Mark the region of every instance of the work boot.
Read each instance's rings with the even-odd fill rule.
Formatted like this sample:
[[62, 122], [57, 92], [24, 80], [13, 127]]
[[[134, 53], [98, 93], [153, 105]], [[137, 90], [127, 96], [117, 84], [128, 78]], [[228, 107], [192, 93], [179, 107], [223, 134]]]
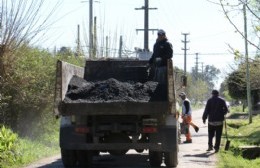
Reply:
[[192, 140], [187, 140], [182, 143], [192, 143]]
[[205, 151], [212, 151], [213, 149], [213, 147], [207, 147], [209, 148]]
[[194, 128], [197, 133], [199, 131], [199, 127], [195, 126], [195, 128]]
[[219, 148], [214, 147], [215, 151], [215, 153], [218, 153], [219, 152]]

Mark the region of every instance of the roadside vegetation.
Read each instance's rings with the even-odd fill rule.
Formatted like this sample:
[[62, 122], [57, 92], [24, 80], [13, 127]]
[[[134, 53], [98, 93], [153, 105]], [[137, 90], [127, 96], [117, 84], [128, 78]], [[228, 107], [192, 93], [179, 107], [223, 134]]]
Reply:
[[[55, 4], [50, 10], [50, 14], [44, 13], [48, 18], [43, 18], [40, 12], [43, 5], [44, 0], [38, 1], [29, 1], [26, 3], [22, 0], [13, 1], [3, 0], [1, 6], [0, 33], [0, 144], [0, 168], [16, 168], [39, 159], [59, 152], [58, 140], [59, 122], [53, 115], [53, 106], [55, 82], [55, 71], [56, 63], [58, 59], [80, 66], [84, 66], [84, 59], [80, 58], [78, 52], [77, 54], [68, 47], [63, 47], [59, 50], [53, 52], [35, 47], [32, 43], [42, 38], [37, 35], [45, 35], [42, 31], [47, 29], [52, 23], [46, 21], [52, 16], [60, 3]], [[228, 132], [231, 142], [230, 150], [219, 153], [219, 167], [223, 168], [230, 167], [259, 167], [260, 163], [260, 159], [246, 159], [242, 157], [242, 152], [238, 147], [242, 145], [260, 145], [260, 119], [259, 115], [253, 117], [253, 122], [249, 124], [247, 118], [240, 118], [245, 115], [232, 113], [232, 111], [239, 112], [244, 110], [240, 105], [236, 107], [231, 107], [231, 115], [241, 117], [235, 120], [228, 119]], [[194, 104], [194, 109], [199, 108], [207, 97], [210, 97], [211, 89], [216, 88], [213, 81], [217, 81], [220, 70], [211, 65], [206, 65], [202, 71], [198, 70], [198, 66], [193, 69], [191, 73], [187, 73], [187, 86], [184, 90], [180, 85], [180, 80], [184, 72], [175, 67], [176, 90], [177, 94], [183, 90], [187, 93], [188, 97]], [[246, 57], [240, 52], [244, 49], [234, 49], [230, 43], [230, 48], [237, 60], [237, 65], [221, 85], [220, 92], [228, 101], [237, 100], [244, 102], [246, 108], [247, 91], [246, 86], [246, 66], [247, 64]], [[250, 58], [250, 67], [252, 98], [254, 97], [254, 105], [260, 101], [260, 83], [259, 79], [260, 69], [260, 56], [256, 54], [254, 58]], [[238, 11], [231, 8], [235, 7], [240, 8], [242, 1], [238, 1], [238, 5], [229, 5], [228, 0], [220, 0], [224, 13], [231, 23], [232, 13], [227, 11]], [[249, 3], [244, 4], [247, 10], [253, 12], [250, 16], [258, 16], [259, 12], [259, 4], [257, 0], [254, 0]], [[254, 25], [255, 38], [259, 39], [259, 17], [251, 20]], [[255, 45], [249, 41], [247, 42], [259, 50], [259, 44]], [[27, 13], [19, 9], [28, 9]], [[233, 23], [237, 32], [244, 32], [238, 30]]]
[[54, 55], [47, 51], [25, 45], [18, 49], [13, 55], [15, 58], [11, 64], [5, 68], [5, 78], [0, 78], [0, 128], [0, 168], [12, 168], [21, 167], [21, 165], [25, 165], [41, 158], [52, 155], [59, 152], [58, 136], [59, 128], [59, 120], [54, 117], [53, 110], [54, 91], [55, 81], [55, 75], [56, 63], [58, 59], [80, 66], [84, 66], [84, 59], [74, 56], [74, 54], [70, 52], [66, 53], [59, 51]]
[[[249, 123], [248, 114], [246, 109], [246, 112], [239, 112], [242, 111], [242, 106], [235, 106], [231, 108], [230, 112], [231, 111], [227, 120], [227, 128], [229, 140], [231, 141], [229, 150], [225, 151], [223, 148], [223, 151], [219, 153], [219, 163], [218, 167], [221, 168], [243, 168], [247, 167], [254, 168], [258, 168], [260, 164], [260, 158], [251, 158], [250, 160], [250, 155], [244, 158], [243, 155], [243, 151], [238, 147], [243, 146], [259, 146], [260, 142], [260, 114], [253, 116], [253, 121], [250, 125]], [[225, 146], [226, 141], [225, 136], [224, 134], [222, 140], [223, 146]]]
[[[53, 135], [47, 134], [45, 134], [41, 137], [44, 139], [35, 139], [33, 140], [29, 138], [22, 138], [20, 137], [10, 129], [7, 128], [3, 126], [0, 131], [0, 153], [1, 151], [0, 158], [0, 167], [3, 168], [19, 168], [25, 165], [44, 157], [50, 156], [58, 153], [59, 151], [58, 138], [57, 131], [54, 131]], [[57, 126], [54, 126], [53, 129], [57, 129]]]

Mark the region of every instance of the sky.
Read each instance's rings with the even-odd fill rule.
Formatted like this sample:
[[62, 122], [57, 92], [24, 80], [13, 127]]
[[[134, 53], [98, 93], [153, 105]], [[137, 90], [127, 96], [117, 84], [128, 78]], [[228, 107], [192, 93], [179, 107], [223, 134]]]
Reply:
[[[221, 70], [223, 78], [229, 70], [229, 65], [234, 63], [234, 56], [230, 54], [228, 44], [237, 49], [244, 52], [244, 39], [238, 34], [225, 17], [220, 6], [205, 0], [149, 0], [149, 8], [158, 8], [155, 10], [149, 10], [149, 29], [164, 29], [169, 40], [173, 44], [174, 54], [173, 59], [174, 65], [182, 69], [184, 68], [184, 38], [183, 33], [190, 33], [187, 37], [188, 42], [187, 45], [187, 71], [190, 71], [195, 65], [195, 53], [198, 53], [199, 70], [208, 65], [213, 65]], [[135, 10], [135, 8], [140, 8], [144, 6], [145, 0], [93, 0], [93, 14], [97, 19], [97, 37], [99, 40], [98, 44], [104, 43], [106, 35], [109, 37], [109, 46], [115, 49], [119, 49], [119, 36], [123, 36], [123, 47], [134, 52], [134, 47], [144, 48], [144, 35], [142, 31], [137, 32], [136, 29], [144, 29], [144, 10]], [[47, 34], [48, 38], [42, 45], [46, 48], [52, 49], [53, 47], [59, 48], [63, 46], [74, 48], [76, 47], [77, 31], [77, 25], [80, 25], [80, 38], [83, 49], [88, 43], [89, 4], [89, 1], [75, 0], [62, 0], [54, 18], [56, 19], [55, 24], [52, 24]], [[157, 36], [157, 32], [149, 32], [149, 48], [151, 51]], [[238, 15], [234, 19], [238, 20], [239, 26], [243, 27], [243, 17]], [[56, 0], [48, 0], [53, 3]], [[211, 0], [216, 2], [219, 0]]]

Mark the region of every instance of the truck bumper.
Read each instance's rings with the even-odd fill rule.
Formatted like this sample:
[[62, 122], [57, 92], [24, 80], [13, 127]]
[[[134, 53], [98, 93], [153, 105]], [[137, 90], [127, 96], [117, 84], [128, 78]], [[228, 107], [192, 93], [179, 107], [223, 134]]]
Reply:
[[78, 134], [74, 132], [74, 127], [70, 126], [66, 126], [68, 127], [62, 127], [60, 130], [60, 146], [62, 149], [75, 150], [118, 150], [139, 149], [148, 149], [154, 151], [160, 151], [169, 152], [178, 150], [177, 135], [176, 127], [174, 126], [170, 126], [159, 128], [158, 133], [152, 134], [150, 134], [149, 142], [147, 143], [140, 143], [136, 142], [128, 143], [101, 143], [87, 142], [87, 135], [85, 134]]

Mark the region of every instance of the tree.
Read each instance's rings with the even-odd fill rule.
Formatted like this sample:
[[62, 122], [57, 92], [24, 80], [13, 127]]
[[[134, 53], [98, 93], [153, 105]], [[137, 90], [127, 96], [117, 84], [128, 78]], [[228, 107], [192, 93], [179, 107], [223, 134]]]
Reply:
[[[242, 7], [245, 6], [248, 14], [250, 18], [252, 24], [251, 29], [252, 27], [252, 32], [256, 38], [249, 40], [247, 37], [247, 42], [252, 46], [258, 50], [260, 50], [260, 33], [259, 35], [260, 29], [260, 24], [259, 26], [260, 20], [259, 14], [260, 12], [260, 1], [258, 0], [236, 0], [238, 1], [230, 0], [219, 0], [219, 2], [224, 13], [224, 14], [230, 23], [239, 34], [244, 38], [245, 38], [244, 29], [239, 27], [238, 24], [241, 22], [242, 18], [241, 19], [239, 22], [236, 22], [233, 16], [237, 15], [237, 12], [242, 13], [243, 13]], [[233, 49], [234, 54], [238, 54], [239, 52], [240, 51]], [[230, 46], [231, 48], [233, 47], [231, 46]]]
[[234, 100], [237, 101], [237, 99], [232, 99], [232, 97], [230, 95], [227, 86], [228, 88], [227, 83], [227, 78], [221, 83], [219, 91], [220, 92], [220, 96], [224, 97], [226, 101], [230, 102], [234, 102]]
[[[226, 84], [230, 95], [233, 99], [242, 100], [245, 102], [247, 98], [247, 89], [246, 84], [247, 86], [246, 71], [246, 64], [245, 62], [241, 62], [236, 70], [229, 74], [228, 78], [226, 80]], [[251, 68], [250, 69], [250, 73], [251, 77], [250, 78], [250, 83], [252, 99], [252, 109], [254, 110], [258, 110], [258, 108], [259, 108], [257, 104], [260, 100], [260, 83], [259, 79], [260, 71], [260, 64], [259, 57], [255, 57], [255, 59], [250, 61], [249, 63]]]
[[57, 54], [58, 55], [66, 57], [75, 55], [71, 49], [72, 48], [67, 47], [63, 47], [65, 46], [61, 47]]
[[229, 76], [227, 80], [227, 84], [230, 96], [235, 99], [246, 99], [247, 94], [246, 89], [245, 74], [245, 72], [237, 71], [233, 71]]
[[175, 87], [177, 91], [181, 89], [182, 89], [183, 85], [182, 87], [182, 79], [184, 72], [183, 70], [177, 67], [174, 67], [174, 69], [175, 75], [174, 73], [175, 80], [175, 84], [174, 82], [175, 86]]
[[220, 70], [213, 65], [206, 65], [205, 70], [204, 68], [203, 78], [208, 84], [210, 89], [212, 90], [213, 89], [215, 85], [214, 82], [218, 80], [218, 75], [220, 74]]
[[197, 80], [191, 84], [189, 88], [190, 98], [192, 98], [194, 101], [194, 103], [202, 102], [206, 99], [208, 92], [208, 86], [206, 82], [200, 79]]
[[[1, 115], [0, 123], [4, 123], [12, 128], [16, 131], [23, 129], [22, 133], [27, 129], [31, 131], [33, 130], [26, 128], [38, 117], [44, 116], [42, 114], [51, 103], [51, 100], [53, 100], [53, 94], [55, 74], [55, 63], [56, 58], [53, 58], [50, 53], [40, 50], [36, 48], [32, 48], [26, 45], [24, 45], [17, 49], [17, 53], [24, 53], [24, 56], [16, 57], [16, 61], [12, 63], [15, 68], [9, 73], [8, 80], [2, 83], [3, 89], [1, 87], [1, 92], [3, 96], [9, 98], [2, 101], [5, 105], [0, 113]], [[27, 123], [26, 125], [23, 123]]]
[[[47, 13], [43, 7], [46, 1], [47, 0], [1, 0], [0, 7], [0, 94], [0, 123], [9, 125], [13, 128], [17, 127], [19, 116], [20, 118], [20, 111], [24, 111], [29, 113], [28, 106], [36, 106], [37, 102], [41, 102], [35, 94], [36, 94], [35, 90], [43, 91], [47, 91], [41, 87], [48, 86], [47, 82], [43, 84], [44, 75], [40, 76], [38, 80], [37, 75], [33, 76], [33, 73], [37, 73], [41, 68], [36, 66], [38, 61], [38, 60], [33, 57], [39, 53], [44, 54], [35, 49], [30, 49], [29, 45], [36, 41], [40, 41], [41, 34], [49, 27], [51, 23], [50, 20], [58, 6], [60, 5], [61, 1], [54, 4], [53, 8], [48, 5], [48, 11]], [[27, 64], [23, 64], [23, 60], [29, 58]], [[47, 72], [54, 69], [48, 68]], [[49, 62], [43, 61], [43, 65]], [[38, 89], [34, 88], [34, 86], [40, 87]], [[33, 86], [32, 83], [38, 83]], [[44, 100], [41, 104], [45, 104]], [[26, 103], [23, 101], [29, 101]]]
[[206, 82], [208, 86], [208, 90], [212, 90], [213, 89], [215, 85], [214, 83], [217, 79], [218, 81], [218, 75], [220, 74], [220, 70], [218, 69], [213, 65], [206, 65], [203, 72], [196, 72], [196, 71], [194, 68], [192, 71], [193, 81], [195, 81], [199, 79], [200, 79]]
[[83, 58], [75, 57], [54, 56], [47, 51], [25, 45], [24, 45], [17, 49], [17, 53], [23, 53], [23, 55], [17, 58], [13, 64], [14, 68], [7, 81], [3, 84], [4, 88], [1, 88], [0, 103], [0, 124], [8, 125], [15, 131], [22, 135], [33, 137], [41, 134], [40, 130], [44, 132], [46, 125], [53, 124], [54, 117], [52, 112], [54, 96], [55, 74], [56, 63], [58, 59], [80, 66], [83, 66], [85, 62]]
[[12, 62], [16, 59], [14, 54], [18, 48], [25, 44], [30, 44], [33, 40], [37, 41], [36, 37], [40, 37], [40, 33], [47, 29], [50, 24], [50, 19], [59, 5], [61, 1], [56, 3], [53, 8], [49, 8], [50, 12], [47, 14], [43, 15], [43, 7], [45, 3], [45, 0], [36, 0], [38, 1], [30, 0], [1, 0], [0, 9], [0, 77], [5, 78], [8, 74], [10, 69], [12, 69]]

